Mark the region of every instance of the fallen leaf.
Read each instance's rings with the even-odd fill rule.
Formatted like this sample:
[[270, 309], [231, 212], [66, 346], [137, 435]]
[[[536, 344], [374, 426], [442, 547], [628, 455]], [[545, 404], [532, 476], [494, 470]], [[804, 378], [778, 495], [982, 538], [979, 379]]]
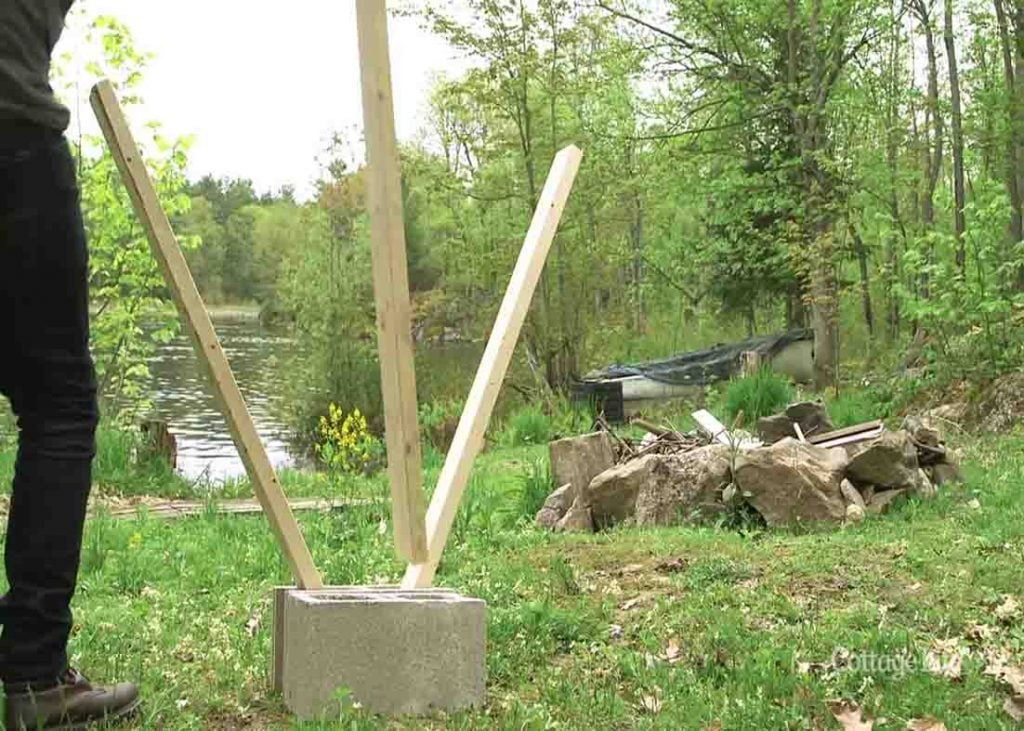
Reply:
[[826, 703], [830, 711], [834, 717], [841, 725], [844, 731], [873, 731], [874, 723], [872, 719], [862, 720], [862, 712], [858, 704], [849, 701], [841, 700], [833, 700]]
[[1009, 715], [1017, 722], [1024, 720], [1024, 695], [1019, 695], [1007, 698], [1003, 707], [1005, 712]]
[[992, 652], [988, 653], [988, 661], [983, 674], [995, 677], [1010, 686], [1015, 695], [1024, 695], [1024, 667], [1012, 665], [1005, 655]]
[[642, 599], [641, 597], [636, 597], [625, 602], [621, 607], [622, 610], [627, 611], [632, 609], [641, 603]]
[[680, 648], [676, 638], [671, 638], [668, 643], [665, 654], [665, 659], [671, 664], [675, 664], [681, 660]]
[[686, 567], [686, 562], [680, 558], [674, 558], [661, 562], [656, 566], [656, 570], [663, 573], [675, 573], [684, 570]]
[[625, 566], [621, 568], [620, 573], [625, 574], [635, 573], [642, 572], [646, 568], [644, 564], [630, 564]]
[[1013, 596], [1007, 595], [1003, 597], [1003, 601], [999, 606], [995, 608], [994, 613], [997, 619], [1001, 621], [1006, 621], [1014, 617], [1020, 611], [1021, 605]]
[[969, 501], [968, 501], [967, 505], [970, 509], [975, 510], [979, 510], [981, 507], [981, 502], [975, 498]]
[[618, 639], [622, 637], [624, 633], [622, 626], [617, 624], [612, 624], [609, 628], [609, 636], [613, 639]]
[[990, 640], [996, 633], [996, 629], [992, 626], [978, 623], [975, 623], [968, 627], [966, 634], [967, 638], [975, 641], [982, 642]]
[[958, 638], [934, 641], [930, 650], [925, 656], [925, 667], [927, 671], [934, 675], [952, 680], [960, 680], [962, 676], [962, 664], [963, 652], [960, 647]]
[[947, 731], [947, 728], [942, 721], [932, 716], [924, 716], [926, 717], [909, 720], [906, 726], [906, 731]]
[[662, 705], [660, 699], [654, 695], [643, 695], [641, 699], [641, 706], [644, 711], [653, 715], [659, 713]]
[[797, 661], [797, 673], [805, 675], [812, 675], [820, 673], [825, 673], [835, 668], [832, 662], [819, 662]]
[[250, 617], [245, 626], [246, 632], [250, 637], [254, 637], [260, 629], [261, 621], [259, 614], [255, 614]]
[[720, 721], [715, 721], [709, 725], [704, 727], [702, 731], [722, 731], [723, 727]]

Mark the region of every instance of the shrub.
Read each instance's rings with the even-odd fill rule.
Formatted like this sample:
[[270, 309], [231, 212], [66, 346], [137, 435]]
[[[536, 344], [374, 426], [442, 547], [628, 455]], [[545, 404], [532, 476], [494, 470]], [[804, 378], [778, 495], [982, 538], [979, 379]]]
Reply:
[[725, 413], [731, 423], [742, 410], [746, 423], [750, 424], [760, 418], [780, 412], [794, 399], [794, 391], [788, 380], [777, 375], [768, 368], [762, 368], [756, 374], [731, 381], [726, 389], [725, 398]]
[[425, 402], [419, 406], [419, 422], [422, 438], [439, 453], [444, 454], [448, 449], [453, 438], [463, 411], [463, 402], [455, 400]]
[[511, 446], [521, 446], [535, 444], [544, 444], [550, 440], [552, 430], [551, 419], [541, 411], [538, 407], [530, 406], [514, 413], [507, 422], [506, 435]]
[[328, 469], [351, 473], [368, 472], [383, 452], [381, 442], [370, 433], [366, 419], [358, 409], [346, 414], [338, 404], [330, 403], [328, 414], [320, 417], [318, 429], [318, 440], [315, 446], [316, 454]]

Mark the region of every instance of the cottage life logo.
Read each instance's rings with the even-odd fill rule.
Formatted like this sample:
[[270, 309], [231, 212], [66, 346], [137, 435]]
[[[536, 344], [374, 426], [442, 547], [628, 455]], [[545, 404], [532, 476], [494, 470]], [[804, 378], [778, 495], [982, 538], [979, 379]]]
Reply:
[[924, 672], [929, 674], [955, 678], [960, 676], [963, 654], [962, 649], [951, 644], [947, 646], [936, 646], [926, 652], [917, 654], [907, 651], [892, 653], [884, 653], [869, 651], [856, 652], [841, 647], [835, 648], [829, 661], [816, 663], [806, 662], [798, 662], [798, 671], [802, 673], [832, 675], [851, 672], [869, 675], [885, 675], [901, 678], [913, 673]]

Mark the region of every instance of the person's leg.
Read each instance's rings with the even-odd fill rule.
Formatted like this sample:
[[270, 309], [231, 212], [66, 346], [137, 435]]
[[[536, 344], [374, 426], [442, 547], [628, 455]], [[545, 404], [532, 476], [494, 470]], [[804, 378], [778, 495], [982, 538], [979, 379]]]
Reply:
[[5, 135], [0, 150], [0, 318], [4, 319], [0, 355], [4, 360], [2, 384], [18, 419], [19, 442], [5, 550], [9, 591], [0, 604], [0, 676], [9, 692], [27, 683], [37, 688], [55, 685], [67, 669], [66, 647], [71, 625], [70, 603], [75, 590], [98, 416], [95, 378], [88, 343], [88, 271], [85, 236], [79, 205], [74, 165], [66, 144], [58, 134], [30, 129], [19, 135]]

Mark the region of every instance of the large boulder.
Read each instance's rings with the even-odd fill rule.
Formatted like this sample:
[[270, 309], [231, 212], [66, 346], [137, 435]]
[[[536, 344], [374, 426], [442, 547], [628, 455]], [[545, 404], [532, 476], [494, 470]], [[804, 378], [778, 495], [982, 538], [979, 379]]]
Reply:
[[602, 528], [620, 523], [632, 517], [635, 511], [637, 497], [642, 490], [657, 489], [651, 484], [665, 479], [664, 455], [650, 454], [624, 464], [615, 466], [596, 476], [580, 496], [578, 501], [590, 508], [595, 527]]
[[595, 433], [551, 442], [549, 448], [551, 471], [555, 486], [570, 485], [565, 504], [566, 510], [596, 476], [614, 466], [615, 458], [610, 437], [606, 432], [600, 431]]
[[637, 525], [672, 525], [684, 522], [698, 522], [716, 519], [725, 509], [722, 499], [722, 491], [731, 482], [730, 448], [723, 445], [711, 445], [677, 455], [665, 456], [652, 466], [650, 479], [641, 484], [635, 503], [635, 516]]
[[917, 450], [909, 434], [903, 431], [893, 432], [888, 431], [867, 443], [865, 447], [851, 457], [847, 469], [847, 476], [855, 483], [861, 485], [873, 485], [884, 488], [915, 488], [918, 481], [918, 463]]
[[738, 455], [733, 477], [739, 491], [764, 518], [769, 525], [776, 526], [818, 521], [842, 522], [846, 516], [846, 503], [840, 490], [847, 459], [843, 450], [829, 450], [788, 438], [768, 447], [750, 450]]

